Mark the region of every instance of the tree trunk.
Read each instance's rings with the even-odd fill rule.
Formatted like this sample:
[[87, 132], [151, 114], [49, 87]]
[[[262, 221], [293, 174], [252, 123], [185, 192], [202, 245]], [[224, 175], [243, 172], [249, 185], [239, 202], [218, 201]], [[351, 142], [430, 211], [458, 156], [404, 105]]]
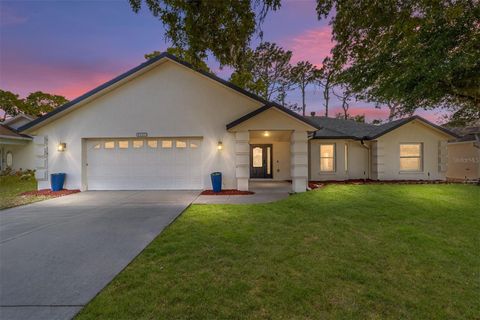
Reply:
[[305, 115], [306, 110], [305, 95], [305, 85], [302, 85], [301, 89], [302, 93], [302, 113], [304, 117]]

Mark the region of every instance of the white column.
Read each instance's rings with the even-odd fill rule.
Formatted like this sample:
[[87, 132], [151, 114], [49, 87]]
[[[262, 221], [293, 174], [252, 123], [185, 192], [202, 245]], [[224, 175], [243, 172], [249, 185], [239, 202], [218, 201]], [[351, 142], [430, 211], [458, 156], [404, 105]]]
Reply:
[[236, 140], [235, 149], [236, 178], [237, 180], [237, 189], [243, 191], [248, 191], [249, 187], [250, 167], [250, 160], [249, 153], [250, 149], [249, 142], [249, 132], [247, 131], [235, 132], [235, 142]]
[[306, 131], [293, 131], [291, 137], [291, 167], [292, 189], [293, 192], [305, 192], [307, 188], [308, 174], [308, 136]]

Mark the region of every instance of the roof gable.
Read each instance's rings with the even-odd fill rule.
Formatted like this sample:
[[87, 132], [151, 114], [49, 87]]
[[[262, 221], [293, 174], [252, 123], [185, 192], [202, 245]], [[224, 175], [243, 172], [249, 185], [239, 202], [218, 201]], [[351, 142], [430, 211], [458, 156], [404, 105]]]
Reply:
[[175, 56], [165, 52], [158, 56], [147, 61], [137, 66], [109, 81], [97, 87], [75, 99], [36, 119], [19, 128], [19, 131], [23, 131], [38, 127], [46, 123], [47, 120], [53, 120], [67, 112], [72, 110], [72, 108], [88, 102], [94, 99], [106, 91], [116, 87], [129, 80], [142, 72], [146, 72], [158, 64], [167, 59], [192, 70], [212, 80], [262, 104], [268, 103], [268, 101], [233, 84], [210, 73], [200, 70], [195, 69], [192, 65], [175, 57]]
[[411, 117], [397, 120], [386, 123], [382, 125], [374, 125], [365, 123], [361, 123], [349, 120], [321, 117], [310, 117], [321, 129], [315, 132], [313, 139], [343, 139], [366, 140], [372, 140], [384, 135], [412, 121], [417, 120], [434, 130], [436, 130], [453, 137], [458, 137], [455, 133], [443, 127], [436, 125], [425, 119], [419, 116], [413, 116]]
[[[226, 125], [227, 130], [233, 131], [233, 129], [239, 128], [251, 130], [292, 130], [296, 123], [298, 129], [305, 129], [308, 131], [314, 131], [320, 128], [314, 123], [307, 118], [302, 116], [280, 105], [271, 103], [253, 111]], [[275, 123], [271, 120], [276, 117], [276, 116], [270, 112], [278, 112], [283, 115], [276, 119]], [[291, 124], [293, 120], [295, 124]], [[259, 122], [261, 123], [254, 123]]]

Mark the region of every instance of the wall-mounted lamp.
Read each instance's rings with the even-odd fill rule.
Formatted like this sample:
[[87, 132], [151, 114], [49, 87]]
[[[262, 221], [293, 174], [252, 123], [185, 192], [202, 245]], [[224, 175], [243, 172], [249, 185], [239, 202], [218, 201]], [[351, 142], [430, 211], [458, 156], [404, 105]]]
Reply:
[[263, 136], [268, 137], [270, 136], [270, 133], [267, 131], [266, 130], [263, 134]]
[[222, 141], [218, 141], [217, 148], [218, 150], [222, 150], [223, 149], [223, 145]]
[[60, 152], [62, 152], [66, 150], [66, 143], [62, 142], [58, 144], [57, 150]]

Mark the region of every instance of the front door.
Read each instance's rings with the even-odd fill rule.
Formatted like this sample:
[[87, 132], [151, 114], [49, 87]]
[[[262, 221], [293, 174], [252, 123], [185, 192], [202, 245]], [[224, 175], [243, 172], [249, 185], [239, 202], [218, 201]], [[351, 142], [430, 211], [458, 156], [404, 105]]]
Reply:
[[250, 178], [273, 178], [272, 171], [272, 144], [257, 144], [255, 145], [251, 145], [250, 150]]

